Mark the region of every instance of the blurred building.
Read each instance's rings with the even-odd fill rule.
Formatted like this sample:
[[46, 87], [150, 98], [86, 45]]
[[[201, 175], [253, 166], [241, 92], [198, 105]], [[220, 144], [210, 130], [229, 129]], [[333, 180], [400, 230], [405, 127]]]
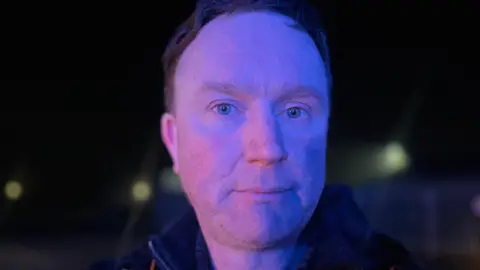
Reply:
[[356, 188], [354, 192], [357, 201], [375, 228], [400, 240], [412, 251], [434, 257], [444, 254], [480, 254], [480, 213], [479, 209], [480, 197], [480, 184], [479, 177], [473, 176], [439, 179], [397, 179], [393, 181], [379, 181]]

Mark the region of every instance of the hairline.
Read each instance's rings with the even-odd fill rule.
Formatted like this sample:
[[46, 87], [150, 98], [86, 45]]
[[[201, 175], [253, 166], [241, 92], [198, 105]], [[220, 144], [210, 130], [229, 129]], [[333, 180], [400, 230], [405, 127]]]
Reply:
[[[324, 62], [327, 79], [329, 86], [327, 91], [330, 92], [331, 84], [332, 82], [329, 59], [328, 50], [328, 45], [324, 44], [325, 56], [319, 46], [319, 41], [297, 20], [286, 14], [270, 6], [250, 7], [252, 6], [240, 6], [238, 7], [234, 7], [233, 10], [224, 10], [205, 23], [202, 24], [195, 29], [191, 29], [191, 32], [184, 35], [190, 38], [185, 46], [181, 48], [181, 52], [173, 57], [169, 67], [164, 74], [164, 95], [165, 111], [172, 114], [175, 114], [175, 96], [176, 88], [174, 84], [178, 66], [180, 60], [185, 53], [185, 52], [196, 39], [204, 27], [210, 23], [223, 16], [230, 16], [243, 13], [260, 12], [265, 12], [288, 18], [290, 21], [285, 23], [287, 26], [306, 34], [314, 43], [317, 51], [319, 52], [321, 60]], [[330, 94], [327, 92], [327, 103], [330, 104]], [[168, 91], [169, 96], [165, 95]]]

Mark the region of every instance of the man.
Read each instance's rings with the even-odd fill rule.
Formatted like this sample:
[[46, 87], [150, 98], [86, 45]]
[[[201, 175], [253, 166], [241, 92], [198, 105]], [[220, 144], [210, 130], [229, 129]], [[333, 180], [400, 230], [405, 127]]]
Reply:
[[173, 169], [180, 177], [183, 188], [193, 209], [159, 236], [152, 239], [143, 247], [119, 261], [114, 269], [222, 269], [416, 269], [407, 253], [398, 243], [369, 229], [368, 224], [356, 206], [348, 189], [335, 186], [325, 187], [325, 162], [330, 100], [331, 77], [324, 30], [312, 8], [301, 0], [215, 1], [198, 1], [195, 12], [180, 29], [169, 45], [164, 55], [166, 112], [161, 119], [162, 139], [173, 161]]

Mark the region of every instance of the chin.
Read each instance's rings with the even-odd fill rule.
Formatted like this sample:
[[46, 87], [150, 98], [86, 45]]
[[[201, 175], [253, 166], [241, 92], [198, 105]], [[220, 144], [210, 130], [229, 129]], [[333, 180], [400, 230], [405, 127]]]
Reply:
[[274, 219], [268, 221], [264, 220], [263, 222], [255, 221], [257, 222], [248, 222], [244, 221], [229, 230], [232, 237], [235, 238], [236, 242], [244, 248], [253, 249], [267, 249], [271, 247], [277, 247], [280, 245], [287, 244], [295, 241], [299, 231], [300, 231], [301, 222], [291, 222], [295, 219], [283, 219], [289, 222], [280, 222]]
[[280, 246], [295, 242], [295, 238], [291, 233], [281, 234], [273, 234], [271, 233], [267, 235], [243, 235], [245, 236], [237, 235], [238, 239], [237, 240], [238, 246], [244, 249], [257, 250], [267, 250], [271, 248], [277, 248]]

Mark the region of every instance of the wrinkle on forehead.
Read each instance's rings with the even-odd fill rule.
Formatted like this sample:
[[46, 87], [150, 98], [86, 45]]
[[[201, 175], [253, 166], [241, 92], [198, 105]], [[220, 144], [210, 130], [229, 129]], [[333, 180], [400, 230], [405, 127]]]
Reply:
[[271, 49], [283, 52], [297, 52], [320, 56], [317, 50], [315, 43], [307, 33], [293, 26], [294, 22], [292, 19], [283, 15], [264, 11], [258, 11], [256, 12], [249, 12], [226, 15], [222, 15], [213, 20], [202, 28], [197, 36], [188, 47], [184, 53], [184, 55], [201, 57], [213, 53], [233, 53], [237, 52], [250, 53], [257, 53], [259, 47], [267, 46]]
[[326, 73], [323, 61], [314, 42], [308, 34], [292, 27], [293, 20], [285, 16], [269, 12], [249, 12], [230, 15], [223, 15], [213, 20], [202, 29], [197, 37], [187, 48], [180, 58], [176, 71], [175, 84], [175, 89], [190, 88], [198, 88], [206, 81], [219, 81], [238, 85], [253, 86], [263, 93], [270, 89], [277, 89], [284, 84], [299, 85], [310, 85], [325, 92], [326, 84]]

